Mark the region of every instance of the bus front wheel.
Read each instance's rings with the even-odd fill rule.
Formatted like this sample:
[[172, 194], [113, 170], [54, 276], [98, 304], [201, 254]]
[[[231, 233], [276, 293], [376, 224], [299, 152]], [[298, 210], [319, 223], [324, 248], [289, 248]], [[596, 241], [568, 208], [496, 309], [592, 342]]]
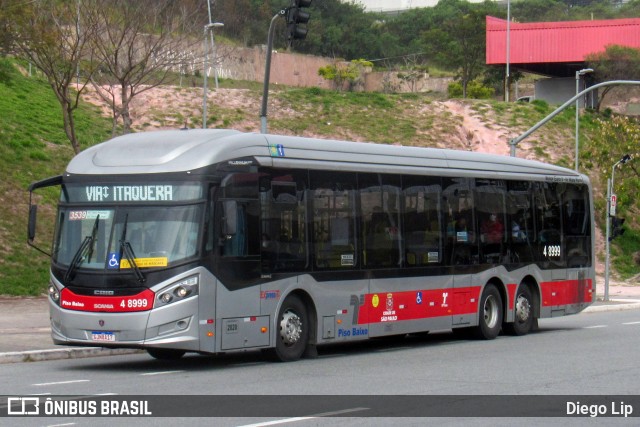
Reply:
[[482, 293], [479, 306], [479, 324], [473, 331], [476, 338], [488, 340], [496, 338], [500, 332], [502, 325], [503, 318], [502, 299], [498, 290], [493, 284], [487, 284]]
[[293, 361], [300, 359], [305, 351], [307, 345], [309, 334], [309, 321], [306, 307], [299, 297], [292, 295], [285, 300], [280, 309], [278, 316], [275, 349], [273, 349], [276, 360], [284, 362]]

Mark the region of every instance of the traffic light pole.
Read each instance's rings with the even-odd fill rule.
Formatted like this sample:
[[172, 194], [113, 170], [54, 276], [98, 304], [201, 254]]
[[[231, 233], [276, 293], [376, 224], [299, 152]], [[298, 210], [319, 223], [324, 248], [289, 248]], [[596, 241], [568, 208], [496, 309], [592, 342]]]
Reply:
[[273, 40], [274, 24], [278, 17], [286, 15], [286, 9], [282, 9], [277, 14], [273, 16], [269, 27], [267, 47], [265, 66], [265, 70], [262, 101], [260, 117], [261, 117], [261, 134], [267, 134], [267, 109], [269, 85], [270, 77], [271, 59]]

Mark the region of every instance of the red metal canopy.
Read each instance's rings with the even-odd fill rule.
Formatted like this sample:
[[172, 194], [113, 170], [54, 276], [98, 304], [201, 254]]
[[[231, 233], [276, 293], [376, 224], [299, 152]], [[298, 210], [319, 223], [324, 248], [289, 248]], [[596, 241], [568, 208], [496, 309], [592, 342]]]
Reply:
[[[511, 22], [510, 27], [510, 55], [509, 62], [514, 65], [521, 64], [566, 63], [582, 63], [587, 54], [604, 51], [606, 46], [613, 44], [640, 48], [640, 18], [626, 19], [552, 22], [521, 23]], [[507, 20], [486, 16], [486, 61], [487, 65], [496, 64], [506, 64], [506, 34]]]

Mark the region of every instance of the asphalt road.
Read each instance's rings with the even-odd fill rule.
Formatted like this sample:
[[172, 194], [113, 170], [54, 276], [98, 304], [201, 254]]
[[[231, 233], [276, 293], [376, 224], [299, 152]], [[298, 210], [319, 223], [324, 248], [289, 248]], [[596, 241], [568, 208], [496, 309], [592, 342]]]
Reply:
[[[213, 357], [188, 356], [176, 362], [157, 361], [144, 354], [0, 365], [0, 394], [12, 396], [180, 395], [253, 395], [251, 402], [269, 404], [270, 400], [256, 395], [275, 395], [277, 405], [301, 405], [297, 396], [385, 395], [390, 396], [411, 395], [640, 395], [640, 365], [637, 354], [640, 343], [640, 310], [586, 313], [575, 316], [540, 320], [540, 331], [523, 337], [500, 336], [495, 341], [479, 341], [459, 339], [450, 333], [438, 333], [401, 340], [376, 340], [360, 344], [320, 348], [319, 357], [291, 363], [266, 362], [258, 352]], [[268, 421], [296, 426], [325, 425], [386, 425], [389, 421], [406, 425], [425, 425], [417, 418], [355, 418], [376, 408], [359, 405], [357, 399], [343, 399], [342, 404], [332, 407], [332, 399], [326, 398], [322, 409], [304, 415], [341, 411], [350, 418], [304, 418], [276, 417], [216, 418], [215, 426], [255, 424]], [[108, 425], [114, 419], [61, 417], [44, 419], [9, 419], [19, 425]], [[412, 412], [401, 404], [385, 405], [383, 398], [372, 402], [384, 416], [402, 416]], [[482, 425], [490, 419], [438, 418], [439, 423], [457, 425], [464, 419], [466, 425]], [[141, 425], [175, 425], [177, 420], [166, 418], [146, 418], [135, 422]], [[188, 418], [193, 425], [212, 425], [210, 419]], [[508, 418], [492, 419], [491, 425], [506, 423]], [[566, 425], [585, 418], [562, 419], [562, 425]], [[186, 401], [176, 399], [177, 409]], [[635, 409], [635, 415], [640, 415], [640, 402]], [[625, 421], [609, 418], [607, 423]]]

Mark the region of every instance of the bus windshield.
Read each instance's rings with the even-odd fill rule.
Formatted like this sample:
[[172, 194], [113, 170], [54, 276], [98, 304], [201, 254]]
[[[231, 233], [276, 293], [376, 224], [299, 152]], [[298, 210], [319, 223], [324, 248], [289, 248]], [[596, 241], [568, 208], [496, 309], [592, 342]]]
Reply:
[[53, 250], [53, 261], [61, 266], [73, 268], [100, 270], [119, 270], [135, 268], [122, 249], [124, 245], [129, 245], [133, 252], [133, 259], [138, 268], [166, 267], [197, 255], [200, 222], [203, 204], [184, 206], [151, 207], [131, 206], [112, 208], [104, 208], [60, 207], [58, 214], [56, 232]]

